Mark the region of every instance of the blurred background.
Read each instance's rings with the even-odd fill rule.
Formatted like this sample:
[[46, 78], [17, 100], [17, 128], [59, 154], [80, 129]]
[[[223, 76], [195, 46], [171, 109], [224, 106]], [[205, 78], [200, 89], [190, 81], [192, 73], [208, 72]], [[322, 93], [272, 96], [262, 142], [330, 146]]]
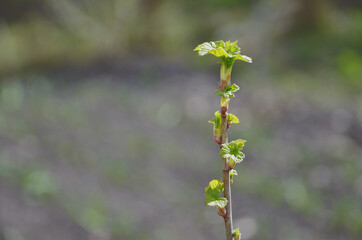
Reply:
[[217, 145], [213, 142], [212, 127], [206, 120], [212, 119], [219, 103], [219, 96], [213, 94], [218, 82], [219, 66], [214, 56], [199, 57], [193, 50], [200, 43], [213, 40], [238, 40], [243, 53], [255, 59], [253, 64], [238, 62], [234, 64], [233, 79], [241, 88], [231, 103], [231, 112], [238, 116], [241, 123], [230, 128], [230, 140], [242, 138], [247, 140], [244, 162], [236, 167], [239, 173], [233, 184], [233, 207], [234, 225], [241, 228], [244, 240], [361, 240], [362, 234], [362, 2], [358, 0], [198, 0], [61, 0], [0, 0], [0, 240], [91, 240], [140, 239], [145, 240], [224, 239], [224, 224], [214, 208], [204, 206], [204, 189], [212, 178], [221, 177], [221, 164]]

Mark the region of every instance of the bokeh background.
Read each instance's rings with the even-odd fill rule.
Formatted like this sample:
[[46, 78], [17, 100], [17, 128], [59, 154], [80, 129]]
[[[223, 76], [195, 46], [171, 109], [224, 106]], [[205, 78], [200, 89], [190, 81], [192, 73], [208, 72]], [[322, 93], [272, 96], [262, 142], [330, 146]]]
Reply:
[[219, 66], [215, 57], [198, 57], [193, 48], [204, 41], [217, 40], [238, 40], [243, 53], [255, 59], [253, 64], [238, 62], [234, 64], [233, 79], [241, 88], [231, 103], [231, 112], [238, 116], [241, 123], [230, 128], [230, 139], [247, 139], [244, 162], [236, 167], [239, 173], [233, 184], [233, 205], [234, 225], [240, 228], [245, 240], [362, 240], [362, 2], [358, 0], [178, 0], [0, 0], [0, 240], [93, 240], [138, 239], [147, 240], [224, 239], [224, 223], [213, 208], [204, 206], [204, 189], [212, 178], [221, 177], [218, 149], [212, 138], [212, 126], [208, 124], [219, 104], [219, 96], [213, 94], [218, 82]]

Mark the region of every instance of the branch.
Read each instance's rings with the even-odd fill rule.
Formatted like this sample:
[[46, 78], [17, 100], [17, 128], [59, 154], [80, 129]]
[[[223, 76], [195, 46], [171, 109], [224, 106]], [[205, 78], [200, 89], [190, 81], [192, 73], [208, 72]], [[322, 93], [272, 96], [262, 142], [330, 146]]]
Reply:
[[[222, 157], [223, 172], [224, 192], [224, 196], [227, 200], [227, 204], [225, 208], [226, 210], [226, 215], [224, 218], [226, 234], [226, 240], [233, 240], [233, 236], [232, 235], [233, 231], [232, 216], [232, 204], [231, 197], [230, 176], [230, 171], [227, 167], [227, 159]], [[227, 107], [221, 107], [221, 132], [222, 140], [221, 144], [227, 143], [228, 142], [227, 121]], [[224, 82], [221, 78], [221, 83]]]
[[[205, 42], [197, 46], [194, 50], [201, 56], [208, 54], [214, 55], [221, 60], [220, 79], [219, 85], [220, 89], [215, 91], [215, 94], [221, 95], [220, 110], [215, 112], [215, 119], [208, 121], [213, 124], [213, 131], [214, 141], [220, 146], [220, 155], [222, 159], [223, 173], [223, 180], [220, 179], [211, 181], [205, 191], [205, 204], [209, 206], [217, 206], [217, 213], [225, 219], [226, 240], [240, 240], [241, 234], [238, 228], [233, 232], [232, 213], [231, 188], [232, 176], [237, 175], [236, 170], [233, 169], [236, 163], [240, 163], [243, 159], [245, 155], [239, 150], [242, 150], [246, 141], [241, 139], [235, 140], [228, 144], [228, 129], [231, 123], [239, 123], [239, 119], [235, 116], [227, 113], [230, 100], [231, 97], [235, 97], [234, 92], [240, 89], [236, 84], [230, 85], [232, 66], [236, 60], [241, 60], [247, 62], [252, 63], [252, 59], [249, 57], [244, 55], [240, 55], [240, 49], [237, 45], [237, 41], [233, 42], [220, 40], [215, 42]], [[220, 197], [223, 190], [224, 192], [224, 198]]]

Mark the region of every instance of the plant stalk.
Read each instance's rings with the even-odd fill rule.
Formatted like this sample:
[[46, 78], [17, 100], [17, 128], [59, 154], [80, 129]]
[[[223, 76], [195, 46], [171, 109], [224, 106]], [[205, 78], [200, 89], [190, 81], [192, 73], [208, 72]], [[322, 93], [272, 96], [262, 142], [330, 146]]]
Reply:
[[[226, 158], [222, 158], [223, 173], [224, 191], [224, 196], [227, 200], [227, 204], [225, 208], [226, 210], [226, 216], [224, 217], [226, 236], [226, 240], [233, 240], [232, 231], [233, 233], [232, 212], [231, 190], [230, 181], [230, 171], [227, 167], [227, 160]], [[225, 107], [221, 106], [221, 133], [222, 139], [221, 144], [227, 143], [228, 141], [227, 114], [228, 116], [227, 110], [228, 106]], [[231, 69], [227, 69], [230, 71], [225, 70], [225, 68], [224, 63], [221, 69], [222, 75], [221, 73], [221, 83], [226, 81], [229, 85], [230, 83], [230, 75]], [[224, 72], [229, 73], [227, 74], [223, 74]]]

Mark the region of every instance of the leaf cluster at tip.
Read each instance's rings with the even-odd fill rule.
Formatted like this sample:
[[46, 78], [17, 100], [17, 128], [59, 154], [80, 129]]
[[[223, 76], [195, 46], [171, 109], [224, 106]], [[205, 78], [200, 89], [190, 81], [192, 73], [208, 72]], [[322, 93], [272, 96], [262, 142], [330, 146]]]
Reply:
[[241, 151], [243, 148], [246, 141], [244, 140], [238, 139], [240, 140], [231, 141], [233, 142], [223, 144], [220, 152], [220, 156], [223, 158], [227, 158], [231, 159], [237, 163], [239, 163], [243, 160], [245, 156]]
[[225, 198], [220, 197], [221, 194], [224, 190], [224, 183], [221, 182], [221, 180], [212, 180], [211, 182], [210, 180], [209, 186], [205, 188], [205, 204], [209, 206], [217, 206], [221, 208], [223, 208], [225, 207], [227, 203], [227, 199]]
[[228, 98], [232, 98], [235, 97], [234, 92], [236, 92], [240, 89], [238, 85], [234, 84], [230, 85], [229, 85], [223, 90], [215, 90], [215, 94], [217, 94], [224, 97]]
[[199, 56], [203, 56], [207, 54], [211, 54], [214, 55], [223, 61], [232, 63], [236, 60], [241, 60], [250, 63], [252, 63], [252, 58], [249, 57], [245, 55], [240, 55], [240, 49], [237, 45], [237, 41], [233, 42], [227, 41], [225, 42], [221, 40], [220, 41], [210, 42], [205, 42], [197, 46], [194, 50], [194, 51], [198, 51]]

